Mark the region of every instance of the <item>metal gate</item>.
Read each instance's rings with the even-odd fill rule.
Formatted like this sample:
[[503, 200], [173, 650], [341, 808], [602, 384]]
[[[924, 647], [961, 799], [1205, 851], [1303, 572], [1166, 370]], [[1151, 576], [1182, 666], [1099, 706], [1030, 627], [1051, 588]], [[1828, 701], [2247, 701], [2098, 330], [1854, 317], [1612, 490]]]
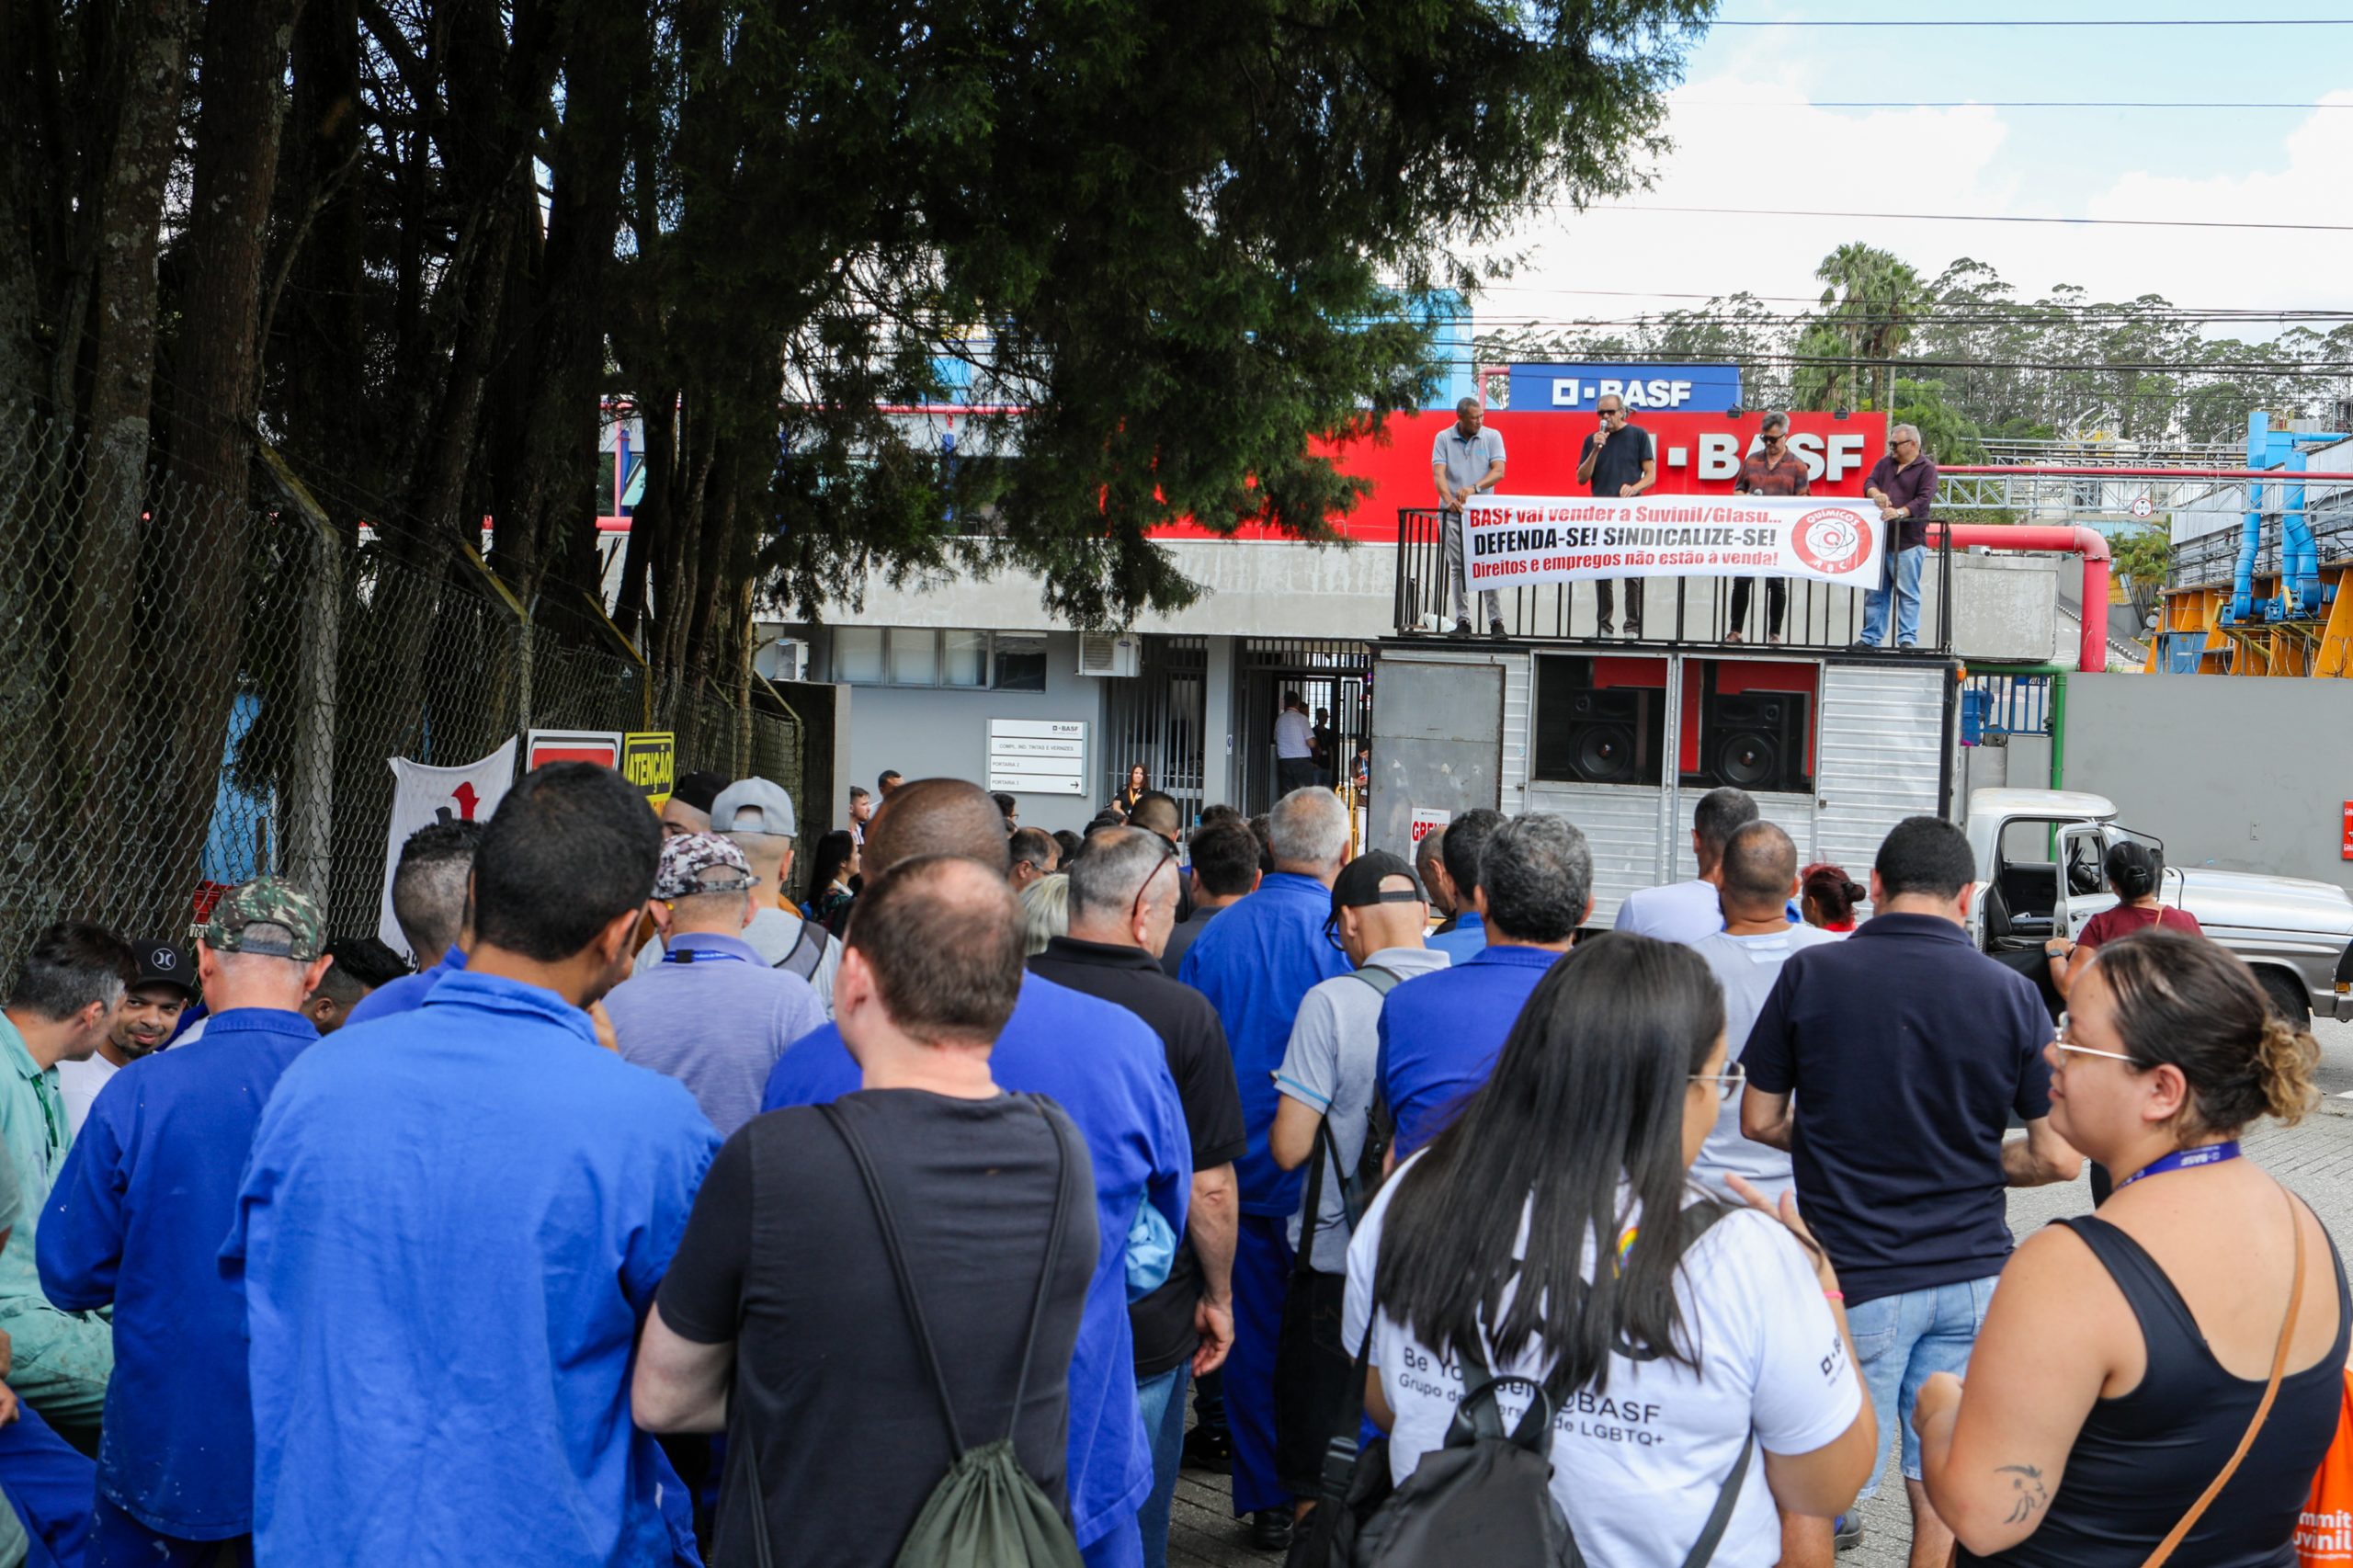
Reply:
[[1099, 756], [1102, 775], [1097, 799], [1108, 801], [1124, 786], [1131, 765], [1143, 764], [1152, 787], [1170, 794], [1178, 803], [1181, 821], [1190, 823], [1203, 804], [1206, 643], [1201, 637], [1148, 635], [1143, 638], [1138, 676], [1107, 681], [1106, 719]]
[[1327, 712], [1334, 737], [1330, 783], [1345, 779], [1360, 741], [1370, 737], [1371, 655], [1370, 644], [1348, 640], [1249, 639], [1242, 642], [1235, 670], [1237, 719], [1242, 752], [1243, 809], [1254, 815], [1267, 811], [1277, 797], [1273, 733], [1285, 693], [1297, 692], [1308, 707], [1312, 722]]

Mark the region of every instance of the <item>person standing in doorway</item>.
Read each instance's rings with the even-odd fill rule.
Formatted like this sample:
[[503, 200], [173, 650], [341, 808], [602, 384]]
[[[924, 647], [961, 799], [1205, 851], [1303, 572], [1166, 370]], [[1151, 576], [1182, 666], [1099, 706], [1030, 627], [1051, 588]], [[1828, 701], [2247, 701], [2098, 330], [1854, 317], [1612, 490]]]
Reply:
[[1917, 426], [1901, 423], [1891, 431], [1888, 454], [1872, 468], [1865, 492], [1890, 529], [1882, 585], [1866, 592], [1864, 626], [1854, 651], [1873, 652], [1882, 649], [1886, 634], [1891, 585], [1896, 602], [1897, 651], [1912, 651], [1918, 639], [1921, 597], [1920, 582], [1926, 554], [1927, 525], [1931, 518], [1938, 485], [1938, 467], [1924, 452]]
[[[1437, 435], [1432, 454], [1432, 471], [1442, 510], [1441, 546], [1454, 637], [1466, 639], [1472, 634], [1467, 591], [1467, 565], [1462, 505], [1471, 494], [1491, 494], [1506, 470], [1505, 444], [1499, 432], [1483, 426], [1482, 404], [1476, 397], [1464, 397], [1457, 405], [1457, 422]], [[1500, 596], [1493, 590], [1481, 591], [1478, 608], [1491, 636], [1507, 635], [1500, 613]]]
[[[1608, 392], [1597, 400], [1598, 428], [1586, 437], [1580, 453], [1576, 480], [1588, 485], [1594, 497], [1630, 498], [1647, 493], [1656, 483], [1655, 451], [1650, 433], [1628, 420], [1620, 396]], [[1643, 579], [1631, 575], [1622, 580], [1627, 595], [1624, 630], [1630, 641], [1642, 638]], [[1606, 637], [1614, 634], [1614, 594], [1609, 579], [1596, 580], [1599, 635]]]
[[1284, 692], [1281, 711], [1275, 723], [1274, 733], [1279, 792], [1285, 794], [1312, 786], [1316, 782], [1313, 729], [1305, 703], [1296, 690]]
[[[1759, 449], [1746, 457], [1734, 482], [1734, 493], [1779, 497], [1808, 495], [1809, 477], [1804, 460], [1788, 447], [1789, 417], [1781, 413], [1769, 413], [1762, 422]], [[1776, 644], [1782, 643], [1788, 597], [1788, 579], [1778, 575], [1766, 578], [1766, 642]], [[1742, 642], [1756, 579], [1744, 576], [1733, 580], [1729, 621], [1723, 641], [1734, 644]]]

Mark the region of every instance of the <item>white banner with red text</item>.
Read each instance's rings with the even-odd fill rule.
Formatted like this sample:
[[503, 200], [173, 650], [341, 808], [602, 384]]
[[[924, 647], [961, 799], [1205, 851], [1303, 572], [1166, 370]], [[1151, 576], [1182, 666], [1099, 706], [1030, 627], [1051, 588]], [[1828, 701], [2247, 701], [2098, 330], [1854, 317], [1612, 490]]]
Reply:
[[1469, 588], [1479, 591], [1588, 579], [1688, 575], [1802, 577], [1870, 589], [1881, 585], [1883, 528], [1870, 505], [1836, 498], [1701, 495], [1614, 499], [1477, 495], [1467, 500], [1463, 517], [1464, 555]]

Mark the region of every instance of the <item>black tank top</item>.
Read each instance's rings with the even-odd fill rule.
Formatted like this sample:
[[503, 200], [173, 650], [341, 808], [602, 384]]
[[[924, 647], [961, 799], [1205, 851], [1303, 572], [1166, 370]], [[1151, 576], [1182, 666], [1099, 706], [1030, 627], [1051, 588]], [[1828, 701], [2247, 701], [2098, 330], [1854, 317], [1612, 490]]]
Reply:
[[[2132, 1307], [2146, 1346], [2146, 1373], [2131, 1393], [2095, 1403], [2073, 1447], [2061, 1484], [2040, 1528], [2020, 1545], [1985, 1559], [1961, 1551], [1959, 1562], [2024, 1568], [2138, 1568], [2229, 1460], [2260, 1402], [2267, 1379], [2237, 1379], [2217, 1362], [2177, 1290], [2154, 1259], [2124, 1232], [2096, 1217], [2062, 1219], [2095, 1253]], [[2335, 1436], [2342, 1401], [2349, 1325], [2346, 1276], [2331, 1240], [2340, 1319], [2334, 1347], [2312, 1368], [2287, 1375], [2263, 1427], [2243, 1464], [2169, 1561], [2168, 1568], [2295, 1568], [2292, 1535], [2314, 1473]]]

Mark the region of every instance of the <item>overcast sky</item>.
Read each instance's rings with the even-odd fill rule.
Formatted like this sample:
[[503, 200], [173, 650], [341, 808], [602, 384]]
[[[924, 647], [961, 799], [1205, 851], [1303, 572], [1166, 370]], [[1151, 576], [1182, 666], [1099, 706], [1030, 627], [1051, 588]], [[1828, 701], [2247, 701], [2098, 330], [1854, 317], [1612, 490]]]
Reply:
[[[2352, 223], [2353, 28], [1786, 28], [1717, 27], [1693, 52], [1666, 128], [1677, 146], [1655, 169], [1655, 189], [1586, 213], [1557, 211], [1528, 224], [1510, 247], [1527, 257], [1521, 276], [1485, 293], [1477, 310], [1483, 330], [1540, 320], [1613, 318], [1744, 289], [1763, 296], [1818, 297], [1813, 267], [1840, 243], [1859, 240], [1892, 250], [1931, 277], [1963, 255], [1992, 264], [2027, 299], [2070, 281], [2106, 300], [2160, 293], [2180, 306], [2353, 308], [2353, 233], [1699, 216], [1624, 209], [1669, 206]], [[1986, 0], [1979, 15], [2120, 18], [2347, 16], [2347, 5], [2302, 0]], [[2267, 100], [2347, 107], [2296, 110], [1995, 108], [1988, 99]], [[1904, 10], [1843, 0], [1724, 0], [1722, 18], [1904, 17]], [[1875, 110], [1822, 108], [1829, 100], [1966, 100], [1961, 108]], [[1920, 17], [1966, 17], [1972, 7], [1934, 0]], [[2276, 326], [2224, 328], [2232, 335], [2269, 336]], [[1655, 291], [1631, 300], [1586, 290]]]

